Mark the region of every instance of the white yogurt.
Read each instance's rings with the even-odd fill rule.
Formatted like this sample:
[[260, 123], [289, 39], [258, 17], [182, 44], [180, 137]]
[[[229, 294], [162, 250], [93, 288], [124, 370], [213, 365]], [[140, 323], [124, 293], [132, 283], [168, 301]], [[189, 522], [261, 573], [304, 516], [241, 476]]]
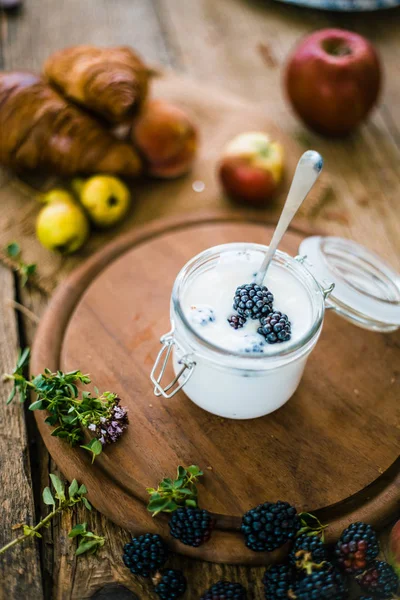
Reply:
[[240, 285], [254, 281], [254, 276], [262, 261], [266, 248], [260, 245], [239, 243], [220, 246], [205, 251], [187, 263], [178, 275], [172, 292], [171, 313], [172, 332], [166, 336], [164, 344], [173, 347], [173, 366], [186, 395], [200, 407], [219, 416], [236, 419], [248, 419], [263, 416], [279, 408], [293, 395], [299, 383], [308, 357], [317, 342], [322, 326], [324, 311], [324, 298], [320, 286], [303, 265], [288, 255], [278, 251], [275, 255], [264, 283], [274, 295], [274, 309], [287, 315], [292, 325], [291, 340], [270, 345], [257, 331], [260, 321], [248, 319], [243, 329], [234, 330], [228, 323], [227, 318], [234, 313], [233, 300], [236, 288]]
[[264, 283], [274, 295], [274, 309], [287, 315], [291, 323], [291, 341], [268, 344], [263, 336], [257, 332], [261, 322], [257, 319], [248, 319], [243, 327], [237, 330], [233, 329], [228, 322], [228, 317], [234, 314], [233, 299], [236, 288], [243, 284], [252, 282], [263, 258], [263, 253], [255, 251], [244, 252], [232, 252], [222, 255], [215, 268], [206, 271], [195, 278], [184, 294], [182, 304], [185, 315], [198, 334], [208, 341], [231, 352], [274, 354], [292, 342], [299, 341], [309, 329], [312, 323], [312, 306], [308, 292], [296, 277], [286, 269], [274, 264], [270, 266]]

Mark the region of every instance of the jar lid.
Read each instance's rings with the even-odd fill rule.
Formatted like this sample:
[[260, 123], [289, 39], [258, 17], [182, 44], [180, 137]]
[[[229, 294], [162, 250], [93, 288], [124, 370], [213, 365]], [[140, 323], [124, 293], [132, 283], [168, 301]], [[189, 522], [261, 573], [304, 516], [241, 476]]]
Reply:
[[304, 257], [304, 266], [308, 269], [324, 289], [334, 282], [335, 286], [327, 301], [327, 306], [332, 308], [343, 317], [364, 328], [377, 331], [395, 331], [400, 325], [400, 275], [377, 255], [365, 247], [350, 240], [337, 237], [329, 237], [313, 236], [305, 239], [300, 245], [299, 252]]

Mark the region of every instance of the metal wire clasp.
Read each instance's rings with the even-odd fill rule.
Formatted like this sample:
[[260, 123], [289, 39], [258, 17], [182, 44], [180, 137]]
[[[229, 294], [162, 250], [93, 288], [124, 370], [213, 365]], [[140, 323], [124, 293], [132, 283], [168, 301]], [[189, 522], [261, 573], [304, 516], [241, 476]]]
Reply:
[[[170, 383], [164, 388], [162, 387], [161, 382], [167, 366], [175, 342], [172, 330], [168, 333], [161, 337], [160, 342], [162, 343], [162, 347], [157, 357], [150, 375], [151, 380], [154, 385], [154, 393], [157, 397], [162, 396], [168, 399], [173, 397], [186, 383], [190, 378], [193, 373], [196, 362], [189, 360], [188, 356], [184, 356], [179, 362], [183, 364], [182, 368]], [[171, 392], [167, 393], [177, 383], [186, 370], [188, 372], [184, 380], [180, 382], [176, 388]], [[162, 359], [163, 361], [159, 374], [156, 376], [157, 369]]]

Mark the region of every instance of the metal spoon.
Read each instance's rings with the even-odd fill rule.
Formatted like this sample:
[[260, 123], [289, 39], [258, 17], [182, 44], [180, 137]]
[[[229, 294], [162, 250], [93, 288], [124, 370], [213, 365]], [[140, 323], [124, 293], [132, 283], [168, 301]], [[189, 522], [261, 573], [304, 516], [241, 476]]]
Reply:
[[287, 198], [278, 223], [276, 227], [271, 241], [262, 264], [255, 277], [255, 281], [258, 285], [262, 285], [267, 271], [276, 250], [281, 240], [294, 216], [318, 178], [323, 166], [323, 159], [319, 153], [312, 150], [308, 150], [303, 154], [298, 163]]

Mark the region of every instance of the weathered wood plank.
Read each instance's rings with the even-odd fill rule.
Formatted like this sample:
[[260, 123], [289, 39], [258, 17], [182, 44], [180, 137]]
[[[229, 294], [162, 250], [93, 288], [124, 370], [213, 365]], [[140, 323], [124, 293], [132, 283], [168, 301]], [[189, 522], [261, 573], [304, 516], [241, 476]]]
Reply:
[[[13, 530], [13, 526], [19, 523], [35, 524], [35, 511], [32, 490], [28, 441], [24, 418], [24, 409], [16, 399], [9, 407], [5, 404], [11, 385], [5, 383], [0, 385], [0, 509], [1, 513], [0, 548], [20, 534], [21, 530]], [[15, 598], [38, 600], [42, 598], [42, 589], [38, 546], [32, 539], [16, 546], [0, 556], [0, 600]], [[10, 302], [14, 297], [14, 278], [10, 271], [0, 265], [0, 373], [11, 372], [14, 367], [17, 351], [19, 345], [16, 318]]]

